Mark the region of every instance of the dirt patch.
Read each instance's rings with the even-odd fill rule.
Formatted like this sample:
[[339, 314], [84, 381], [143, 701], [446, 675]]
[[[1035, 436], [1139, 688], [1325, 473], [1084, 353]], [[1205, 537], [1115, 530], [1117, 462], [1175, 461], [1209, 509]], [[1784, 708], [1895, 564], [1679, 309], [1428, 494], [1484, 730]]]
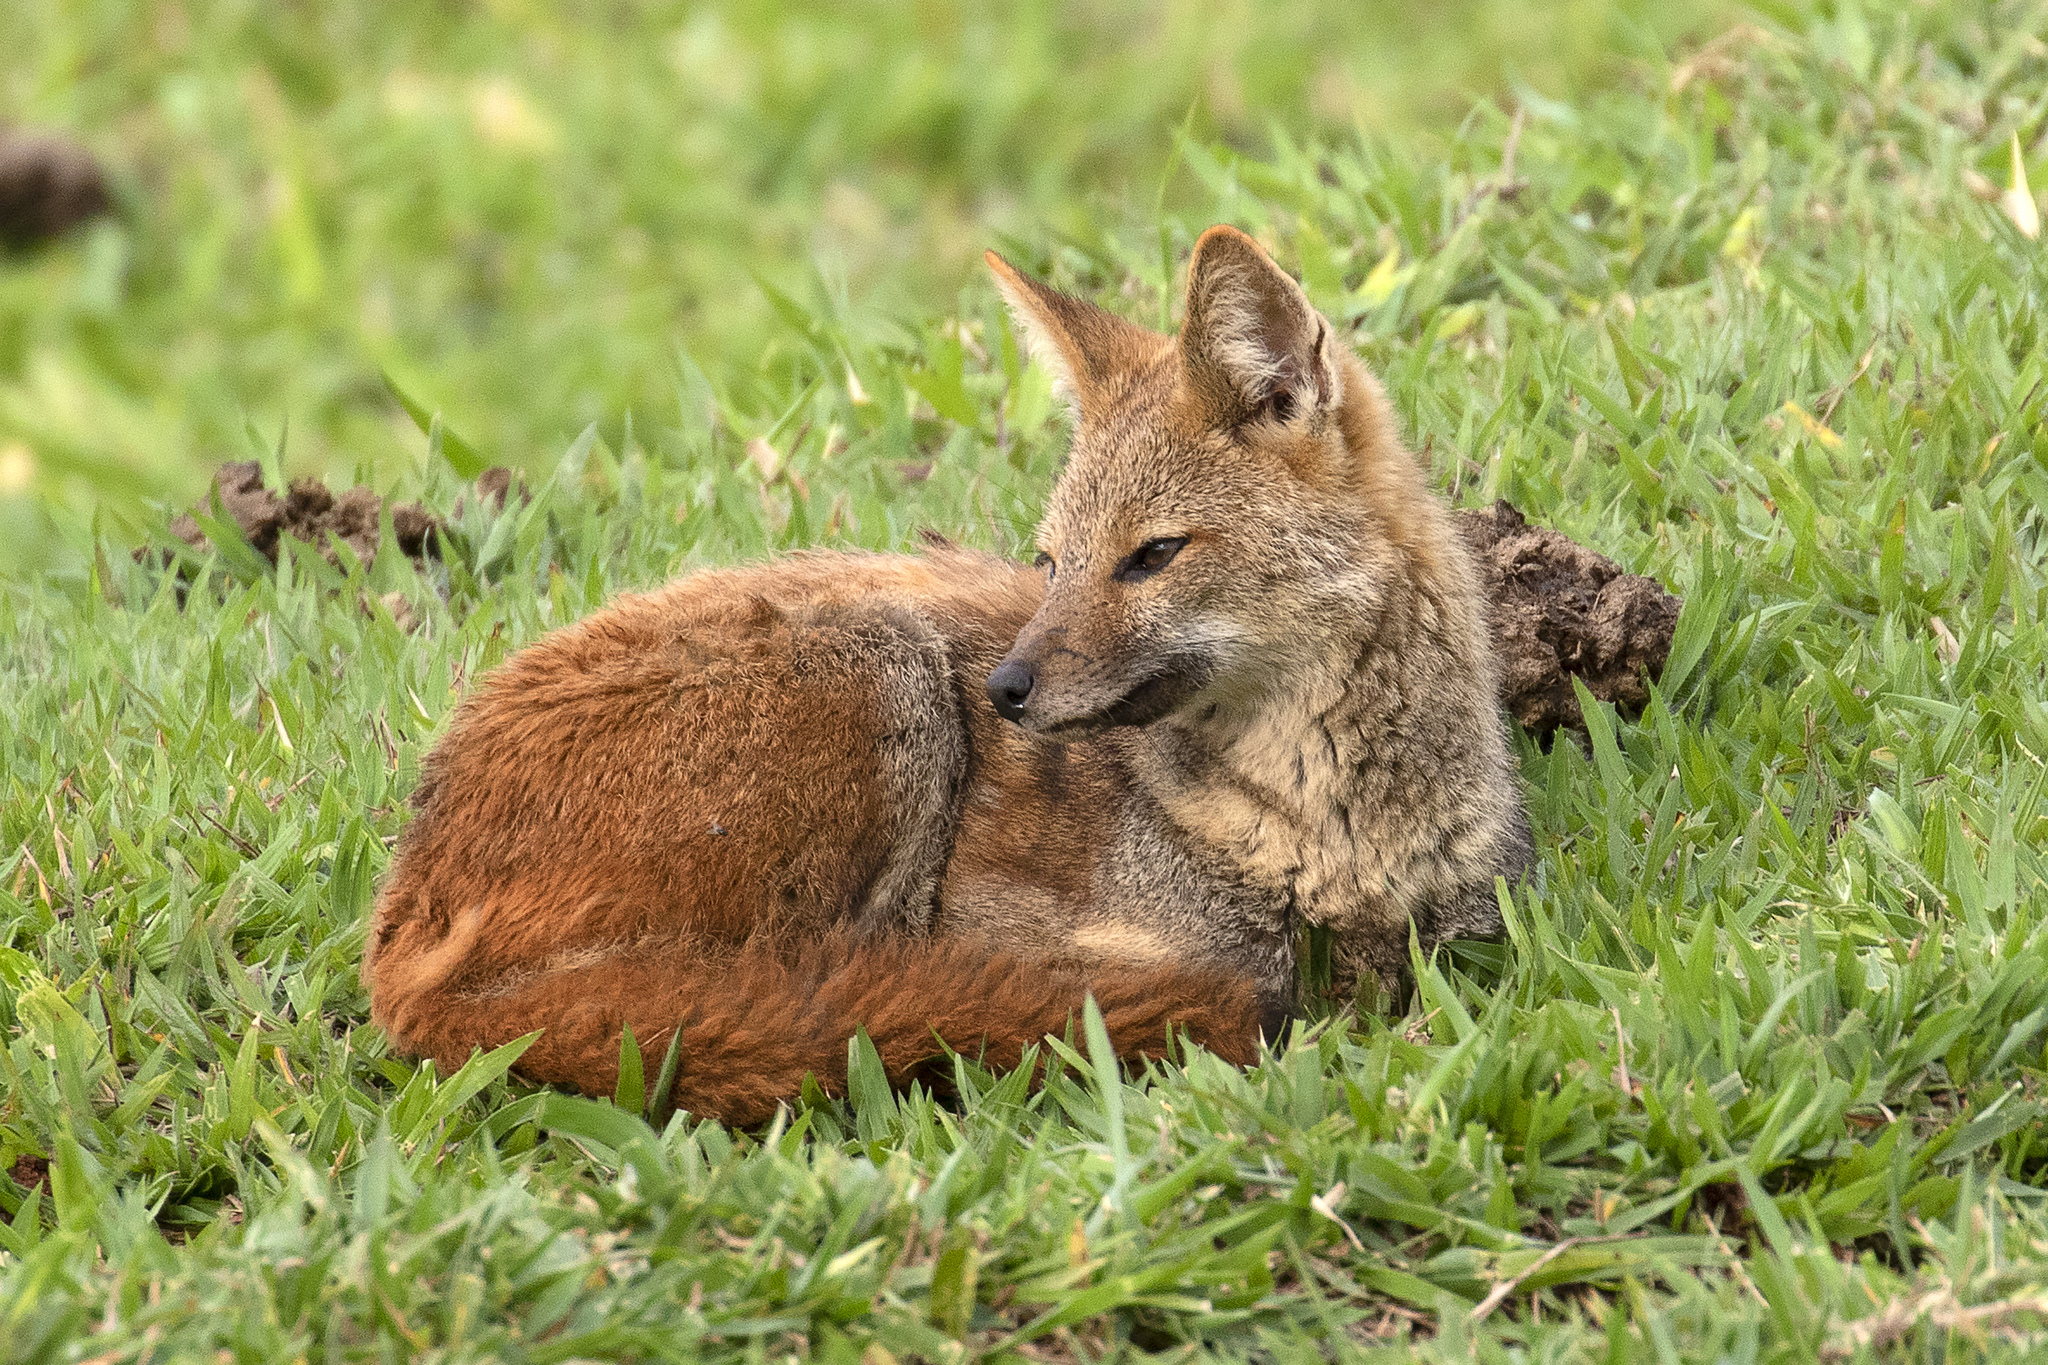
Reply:
[[1502, 704], [1520, 725], [1541, 735], [1563, 727], [1583, 731], [1584, 724], [1571, 679], [1577, 676], [1594, 696], [1629, 714], [1638, 713], [1648, 700], [1647, 682], [1657, 679], [1667, 659], [1682, 602], [1651, 578], [1626, 573], [1614, 562], [1552, 530], [1529, 525], [1519, 510], [1502, 500], [1490, 508], [1461, 510], [1454, 516], [1477, 561], [1492, 608], [1492, 632], [1502, 671]]
[[16, 1157], [7, 1173], [14, 1184], [24, 1189], [34, 1190], [43, 1188], [49, 1181], [49, 1161], [44, 1157], [26, 1154]]
[[[475, 486], [480, 500], [501, 511], [513, 488], [514, 474], [509, 467], [497, 466], [486, 469], [477, 477]], [[527, 501], [531, 496], [522, 483], [519, 490], [522, 502]], [[461, 513], [461, 503], [458, 499], [456, 515]]]
[[105, 176], [90, 152], [61, 138], [0, 128], [0, 245], [13, 250], [26, 250], [59, 235], [82, 222], [112, 209]]
[[[264, 486], [260, 466], [253, 461], [221, 465], [213, 480], [223, 514], [269, 562], [277, 562], [280, 537], [289, 536], [319, 548], [331, 564], [338, 560], [334, 545], [344, 542], [365, 566], [373, 562], [379, 544], [379, 515], [388, 505], [399, 550], [418, 562], [438, 554], [435, 533], [446, 525], [441, 517], [418, 504], [388, 503], [369, 488], [359, 486], [335, 495], [319, 478], [299, 478], [282, 497]], [[203, 551], [210, 543], [194, 514], [177, 517], [168, 530], [181, 541]], [[480, 494], [502, 503], [510, 472], [491, 469], [479, 481]], [[211, 516], [211, 496], [193, 509], [199, 514]]]

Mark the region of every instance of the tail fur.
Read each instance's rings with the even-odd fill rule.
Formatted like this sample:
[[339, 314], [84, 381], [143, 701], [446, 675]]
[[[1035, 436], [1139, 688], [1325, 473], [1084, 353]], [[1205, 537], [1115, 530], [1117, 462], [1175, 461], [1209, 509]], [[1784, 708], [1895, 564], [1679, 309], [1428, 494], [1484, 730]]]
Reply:
[[646, 942], [494, 981], [473, 970], [452, 974], [442, 965], [466, 957], [459, 921], [439, 951], [379, 954], [372, 970], [375, 1019], [404, 1051], [431, 1057], [445, 1074], [480, 1049], [544, 1030], [515, 1068], [530, 1079], [602, 1095], [614, 1092], [623, 1026], [629, 1023], [644, 1054], [660, 1058], [678, 1026], [683, 1034], [674, 1104], [693, 1113], [739, 1125], [761, 1122], [798, 1093], [807, 1072], [829, 1093], [845, 1093], [847, 1041], [859, 1027], [869, 1032], [892, 1084], [903, 1088], [949, 1047], [998, 1068], [1014, 1067], [1027, 1047], [1069, 1028], [1086, 993], [1094, 995], [1119, 1056], [1163, 1056], [1170, 1030], [1240, 1065], [1256, 1059], [1260, 1004], [1251, 982], [1224, 974], [1166, 965], [1100, 969], [1085, 976], [952, 940], [820, 937], [792, 945], [761, 938], [720, 953], [699, 942]]

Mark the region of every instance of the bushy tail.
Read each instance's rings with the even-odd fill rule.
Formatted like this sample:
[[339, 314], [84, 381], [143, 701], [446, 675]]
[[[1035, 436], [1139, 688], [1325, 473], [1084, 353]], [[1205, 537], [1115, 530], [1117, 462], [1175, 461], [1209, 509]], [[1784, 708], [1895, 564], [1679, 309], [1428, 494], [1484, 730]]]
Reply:
[[719, 953], [695, 942], [647, 944], [492, 979], [473, 956], [475, 934], [458, 924], [445, 941], [412, 955], [401, 942], [383, 946], [370, 966], [374, 1018], [402, 1050], [431, 1057], [445, 1075], [479, 1048], [494, 1047], [537, 1029], [545, 1030], [515, 1068], [530, 1079], [608, 1096], [616, 1087], [623, 1024], [630, 1024], [651, 1070], [678, 1026], [683, 1034], [674, 1103], [694, 1114], [743, 1125], [764, 1121], [813, 1074], [828, 1093], [844, 1094], [848, 1039], [864, 1026], [893, 1085], [905, 1086], [947, 1046], [999, 1069], [1015, 1066], [1026, 1048], [1076, 1022], [1085, 993], [1095, 996], [1116, 1051], [1125, 1058], [1164, 1055], [1169, 1030], [1241, 1065], [1257, 1057], [1259, 1000], [1251, 982], [1220, 973], [1157, 965], [1100, 970], [1084, 977], [952, 940], [816, 938], [791, 946], [762, 940]]

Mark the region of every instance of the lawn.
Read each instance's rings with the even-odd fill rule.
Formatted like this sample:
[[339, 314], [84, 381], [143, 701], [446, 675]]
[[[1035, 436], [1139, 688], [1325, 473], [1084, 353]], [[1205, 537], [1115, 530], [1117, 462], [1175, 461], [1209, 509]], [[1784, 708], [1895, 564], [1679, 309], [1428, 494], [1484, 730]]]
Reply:
[[[973, 22], [949, 39], [974, 63], [876, 62], [872, 101], [836, 82], [910, 40], [884, 22], [671, 16], [643, 53], [604, 27], [654, 19], [624, 5], [555, 26], [408, 8], [340, 34], [86, 3], [29, 37], [42, 104], [126, 138], [207, 144], [221, 90], [240, 90], [240, 137], [166, 176], [132, 221], [0, 274], [0, 437], [32, 448], [39, 485], [8, 527], [23, 566], [0, 578], [0, 1162], [0, 1213], [0, 1358], [30, 1360], [1096, 1359], [1106, 1356], [1664, 1361], [2030, 1359], [2048, 1342], [2048, 365], [2043, 245], [2015, 225], [2015, 164], [2048, 185], [2048, 3], [1787, 4], [1742, 10], [1666, 50], [1643, 25], [1585, 17], [1535, 37], [1476, 5], [1531, 76], [1446, 117], [1426, 83], [1480, 79], [1439, 53], [1385, 116], [1273, 57], [1366, 38], [1264, 29], [1230, 9], [1209, 36], [1250, 75], [1235, 113], [1182, 29], [1107, 56], [1043, 11], [1016, 90]], [[1159, 325], [1193, 234], [1223, 218], [1264, 238], [1387, 380], [1407, 428], [1457, 502], [1504, 498], [1686, 597], [1671, 663], [1643, 716], [1590, 708], [1585, 739], [1520, 749], [1541, 867], [1509, 905], [1510, 937], [1421, 961], [1407, 1013], [1326, 1018], [1247, 1072], [1205, 1058], [1126, 1077], [1078, 1030], [1045, 1088], [959, 1064], [957, 1102], [889, 1095], [856, 1063], [850, 1099], [815, 1096], [761, 1132], [651, 1114], [643, 1084], [603, 1103], [532, 1091], [494, 1053], [445, 1078], [387, 1054], [356, 979], [364, 915], [425, 751], [465, 683], [541, 631], [685, 568], [802, 544], [908, 545], [921, 525], [1016, 551], [1059, 461], [1061, 421], [968, 257], [991, 234], [1065, 286]], [[521, 464], [531, 501], [463, 499], [444, 561], [328, 562], [290, 548], [275, 571], [226, 536], [189, 586], [129, 550], [165, 537], [145, 494], [193, 491], [210, 460], [262, 451], [279, 471], [361, 475], [449, 510], [482, 460]], [[685, 195], [588, 137], [598, 127], [753, 156]], [[278, 45], [238, 86], [109, 61], [132, 36], [208, 49]], [[677, 135], [631, 63], [686, 67], [703, 42], [705, 119]], [[834, 241], [846, 184], [880, 204], [886, 247]], [[1370, 118], [1260, 121], [1262, 103], [1312, 105], [1317, 94]], [[516, 27], [531, 89], [478, 80]], [[563, 156], [559, 201], [503, 156]], [[235, 183], [265, 226], [252, 239], [215, 200]], [[630, 236], [637, 194], [675, 216]], [[899, 126], [878, 106], [935, 100]], [[1571, 37], [1627, 34], [1622, 56]]]

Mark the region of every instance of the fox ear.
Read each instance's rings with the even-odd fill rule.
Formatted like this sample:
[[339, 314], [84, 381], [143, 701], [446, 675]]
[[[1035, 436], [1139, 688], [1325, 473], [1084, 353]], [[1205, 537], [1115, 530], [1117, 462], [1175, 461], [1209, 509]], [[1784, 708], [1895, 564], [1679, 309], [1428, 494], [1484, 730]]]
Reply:
[[992, 249], [984, 257], [1012, 314], [1024, 334], [1029, 353], [1052, 373], [1055, 390], [1084, 413], [1096, 408], [1107, 380], [1137, 365], [1159, 345], [1161, 338], [1088, 302], [1066, 295], [1020, 272]]
[[1222, 407], [1234, 422], [1267, 410], [1280, 421], [1311, 417], [1336, 406], [1342, 395], [1334, 332], [1293, 279], [1278, 267], [1254, 240], [1234, 227], [1219, 225], [1206, 230], [1195, 245], [1189, 268], [1186, 312], [1179, 340], [1188, 378]]

